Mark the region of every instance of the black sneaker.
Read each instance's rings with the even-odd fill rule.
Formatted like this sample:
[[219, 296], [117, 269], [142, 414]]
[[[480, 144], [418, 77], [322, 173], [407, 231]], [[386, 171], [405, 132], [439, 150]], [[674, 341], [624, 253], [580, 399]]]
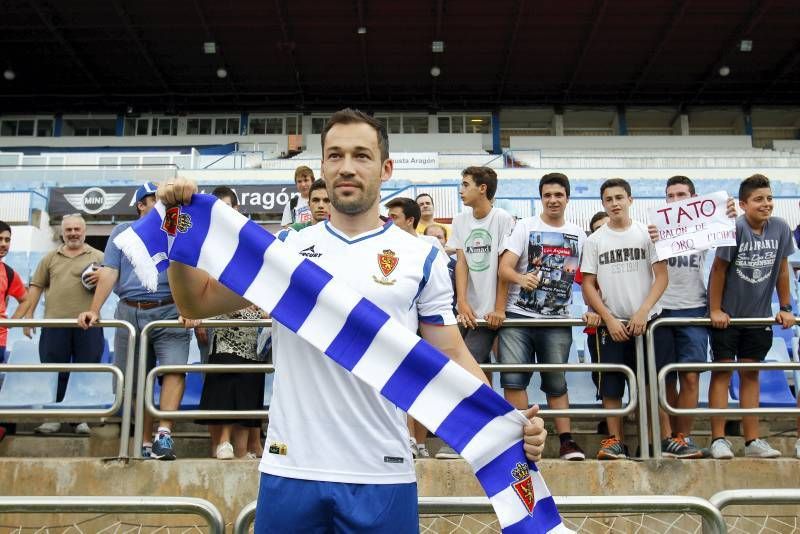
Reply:
[[559, 455], [562, 460], [577, 461], [585, 460], [585, 453], [574, 440], [568, 440], [561, 444]]
[[173, 449], [174, 443], [169, 433], [160, 433], [154, 442], [151, 450], [150, 457], [156, 459], [166, 461], [171, 461], [177, 459]]
[[627, 459], [629, 458], [629, 454], [627, 446], [614, 436], [611, 436], [602, 440], [600, 449], [597, 454], [597, 460], [606, 460]]
[[677, 437], [672, 437], [663, 439], [661, 445], [663, 456], [669, 458], [691, 459], [696, 458], [702, 458], [703, 454], [701, 450], [686, 442], [682, 434], [678, 434]]

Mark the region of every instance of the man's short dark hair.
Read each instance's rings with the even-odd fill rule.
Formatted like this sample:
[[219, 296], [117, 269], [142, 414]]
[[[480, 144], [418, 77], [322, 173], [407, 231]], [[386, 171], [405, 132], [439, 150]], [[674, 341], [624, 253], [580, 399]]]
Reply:
[[302, 165], [297, 167], [295, 171], [294, 178], [294, 182], [297, 183], [300, 178], [305, 177], [310, 177], [313, 181], [314, 177], [315, 179], [313, 171], [310, 167]]
[[228, 198], [231, 200], [231, 206], [235, 208], [239, 206], [238, 196], [236, 194], [230, 187], [224, 186], [218, 186], [212, 191], [212, 195], [219, 199]]
[[326, 190], [326, 184], [324, 180], [320, 179], [316, 179], [312, 184], [309, 191], [309, 198], [313, 191], [323, 189], [321, 190]]
[[607, 180], [601, 185], [600, 190], [600, 198], [602, 199], [605, 190], [612, 187], [620, 187], [624, 189], [629, 197], [631, 196], [631, 189], [630, 185], [626, 180], [619, 178], [612, 178]]
[[434, 201], [431, 195], [427, 193], [419, 193], [415, 198], [415, 202], [418, 202], [421, 197], [428, 197], [430, 200], [433, 207], [434, 205]]
[[476, 185], [486, 185], [486, 195], [489, 201], [493, 199], [497, 189], [497, 174], [493, 169], [483, 166], [470, 166], [462, 171], [462, 177], [471, 176]]
[[762, 188], [771, 188], [770, 181], [766, 176], [759, 174], [755, 174], [742, 181], [739, 187], [739, 193], [738, 197], [740, 202], [746, 201], [754, 190]]
[[589, 225], [589, 233], [592, 233], [594, 231], [593, 228], [596, 223], [601, 220], [609, 217], [608, 213], [604, 211], [598, 211], [591, 217]]
[[9, 224], [4, 221], [0, 220], [0, 233], [8, 231], [10, 234], [11, 232], [11, 228]]
[[405, 219], [414, 218], [413, 228], [416, 230], [421, 217], [421, 211], [419, 206], [414, 199], [404, 197], [397, 197], [384, 204], [387, 209], [400, 207], [403, 212]]
[[371, 116], [357, 109], [345, 108], [334, 113], [325, 125], [321, 134], [321, 146], [324, 153], [326, 136], [332, 127], [338, 124], [351, 124], [364, 123], [369, 125], [376, 131], [378, 144], [380, 152], [381, 162], [386, 161], [389, 157], [389, 146], [388, 135], [386, 129], [382, 123]]
[[565, 190], [568, 198], [570, 197], [570, 185], [569, 180], [567, 176], [561, 173], [549, 173], [541, 177], [539, 184], [539, 190], [540, 198], [542, 195], [543, 186], [553, 184], [562, 186]]
[[667, 181], [665, 190], [674, 185], [684, 185], [688, 186], [691, 195], [696, 195], [695, 187], [691, 179], [685, 176], [677, 175], [669, 178]]

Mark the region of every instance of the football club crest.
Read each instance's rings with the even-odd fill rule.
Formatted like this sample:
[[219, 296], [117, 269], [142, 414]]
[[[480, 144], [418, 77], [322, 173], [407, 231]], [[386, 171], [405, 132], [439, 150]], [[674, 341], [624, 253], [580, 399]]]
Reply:
[[377, 255], [378, 259], [378, 265], [383, 278], [373, 275], [373, 280], [378, 283], [386, 285], [393, 285], [396, 280], [394, 279], [389, 279], [388, 277], [395, 269], [399, 262], [399, 259], [391, 249], [385, 249], [382, 253]]
[[521, 463], [517, 463], [516, 467], [512, 470], [512, 474], [516, 482], [512, 483], [511, 486], [519, 497], [528, 511], [529, 515], [532, 515], [535, 505], [535, 500], [533, 486], [528, 465]]
[[180, 206], [176, 206], [166, 210], [161, 229], [169, 235], [174, 237], [177, 232], [186, 233], [192, 225], [190, 216], [184, 213], [180, 213]]

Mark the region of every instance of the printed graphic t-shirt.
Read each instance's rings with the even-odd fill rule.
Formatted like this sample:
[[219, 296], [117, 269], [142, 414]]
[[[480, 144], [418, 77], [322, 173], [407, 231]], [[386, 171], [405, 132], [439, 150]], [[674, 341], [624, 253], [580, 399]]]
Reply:
[[534, 216], [518, 221], [510, 237], [506, 241], [503, 248], [520, 257], [515, 268], [520, 273], [539, 272], [541, 280], [539, 287], [535, 291], [522, 290], [518, 284], [510, 284], [507, 305], [507, 311], [538, 318], [567, 317], [570, 315], [573, 282], [579, 270], [581, 253], [586, 238], [583, 230], [575, 224], [567, 222], [561, 227], [550, 226], [543, 221], [540, 216]]
[[510, 233], [514, 225], [514, 218], [501, 208], [493, 208], [483, 219], [476, 219], [471, 211], [461, 213], [454, 218], [452, 226], [452, 233], [447, 243], [448, 247], [462, 250], [466, 258], [469, 271], [467, 295], [468, 302], [478, 317], [482, 318], [488, 313], [494, 311], [497, 286], [498, 257], [502, 251], [502, 242]]
[[666, 260], [668, 271], [668, 286], [660, 300], [660, 304], [663, 309], [679, 310], [703, 307], [707, 305], [706, 288], [703, 275], [706, 251], [694, 253], [670, 258]]
[[[290, 202], [285, 205], [281, 220], [281, 226], [286, 226], [293, 223], [305, 223], [311, 221], [312, 215], [307, 200], [301, 196], [297, 195], [297, 202], [293, 210]], [[294, 221], [292, 218], [292, 211], [294, 212]]]
[[[652, 264], [658, 261], [655, 247], [650, 239], [646, 226], [634, 220], [630, 227], [623, 231], [614, 230], [605, 225], [588, 237], [584, 247], [581, 268], [582, 273], [596, 275], [603, 302], [613, 316], [620, 320], [627, 320], [639, 309], [649, 293], [653, 282]], [[658, 302], [650, 311], [648, 319], [660, 313], [660, 306]]]
[[722, 309], [732, 317], [768, 317], [772, 315], [771, 300], [779, 273], [780, 262], [794, 252], [791, 230], [785, 221], [777, 217], [770, 217], [764, 227], [761, 235], [755, 234], [743, 214], [737, 218], [736, 225], [737, 245], [733, 247], [719, 247], [715, 256], [729, 263], [722, 300]]

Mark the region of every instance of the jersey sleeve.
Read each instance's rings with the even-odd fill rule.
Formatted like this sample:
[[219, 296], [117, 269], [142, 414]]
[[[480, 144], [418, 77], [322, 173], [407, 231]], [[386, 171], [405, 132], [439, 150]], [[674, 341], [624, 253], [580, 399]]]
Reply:
[[446, 258], [435, 247], [431, 247], [431, 251], [426, 259], [423, 269], [423, 279], [421, 283], [422, 287], [417, 301], [417, 311], [420, 322], [439, 325], [450, 325], [457, 324], [453, 312], [453, 290], [452, 283], [447, 266]]
[[585, 241], [581, 266], [581, 272], [587, 274], [597, 274], [597, 265], [598, 261], [596, 244], [594, 240], [590, 238]]
[[22, 299], [26, 292], [25, 287], [20, 275], [15, 270], [13, 273], [13, 278], [8, 285], [7, 294], [13, 297], [18, 301]]

